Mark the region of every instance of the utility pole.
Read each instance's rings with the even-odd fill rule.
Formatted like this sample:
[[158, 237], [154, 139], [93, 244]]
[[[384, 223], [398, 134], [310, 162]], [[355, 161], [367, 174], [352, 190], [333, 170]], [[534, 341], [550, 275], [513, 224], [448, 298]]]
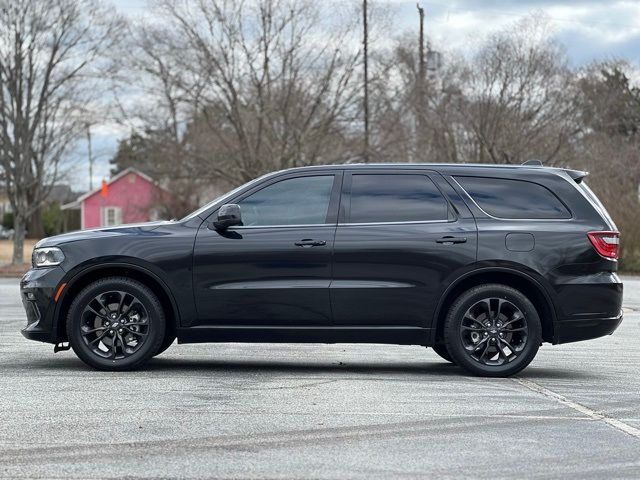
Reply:
[[368, 17], [367, 0], [363, 0], [363, 27], [364, 33], [363, 37], [364, 55], [364, 128], [364, 146], [363, 157], [364, 163], [369, 163], [369, 116], [368, 79]]
[[93, 185], [92, 181], [93, 173], [93, 166], [92, 147], [91, 138], [90, 125], [88, 122], [86, 125], [86, 131], [88, 146], [89, 173], [89, 191], [93, 191]]
[[416, 136], [417, 158], [421, 160], [426, 150], [425, 134], [426, 124], [426, 116], [425, 112], [426, 106], [426, 90], [427, 84], [424, 45], [424, 25], [425, 13], [424, 8], [417, 3], [417, 8], [419, 15], [420, 26], [419, 31], [419, 46], [418, 50], [419, 60], [419, 68], [416, 89], [417, 97], [416, 108], [417, 106]]
[[422, 83], [426, 76], [426, 71], [424, 49], [424, 24], [425, 12], [423, 6], [422, 8], [418, 2], [417, 7], [419, 15], [420, 22], [419, 35], [419, 78]]

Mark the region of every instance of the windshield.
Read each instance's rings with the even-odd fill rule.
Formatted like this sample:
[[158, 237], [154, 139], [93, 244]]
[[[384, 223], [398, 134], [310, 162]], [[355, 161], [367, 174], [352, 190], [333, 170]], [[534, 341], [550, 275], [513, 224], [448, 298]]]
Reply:
[[180, 222], [186, 221], [202, 214], [203, 214], [216, 204], [224, 204], [224, 200], [233, 196], [240, 191], [246, 187], [250, 186], [266, 177], [268, 175], [264, 175], [239, 186], [232, 190], [212, 200], [206, 204], [195, 211], [189, 214], [180, 220]]

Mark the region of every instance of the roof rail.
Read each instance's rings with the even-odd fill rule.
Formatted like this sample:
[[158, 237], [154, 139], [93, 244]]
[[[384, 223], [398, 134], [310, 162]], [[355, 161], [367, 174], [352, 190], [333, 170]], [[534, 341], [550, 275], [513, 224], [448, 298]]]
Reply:
[[530, 159], [521, 164], [524, 166], [543, 166], [542, 162], [540, 160], [534, 159]]

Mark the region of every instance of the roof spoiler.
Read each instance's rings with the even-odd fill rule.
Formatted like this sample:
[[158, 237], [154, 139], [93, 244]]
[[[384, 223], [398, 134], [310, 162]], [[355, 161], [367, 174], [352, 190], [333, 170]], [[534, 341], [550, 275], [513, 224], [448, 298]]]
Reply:
[[[564, 170], [576, 183], [580, 184], [585, 177], [589, 175], [589, 172], [570, 169], [565, 168]], [[543, 166], [542, 161], [535, 159], [525, 161], [522, 165], [525, 166]]]
[[589, 175], [589, 172], [576, 170], [568, 169], [564, 169], [564, 170], [575, 182], [579, 184], [583, 181], [585, 177]]

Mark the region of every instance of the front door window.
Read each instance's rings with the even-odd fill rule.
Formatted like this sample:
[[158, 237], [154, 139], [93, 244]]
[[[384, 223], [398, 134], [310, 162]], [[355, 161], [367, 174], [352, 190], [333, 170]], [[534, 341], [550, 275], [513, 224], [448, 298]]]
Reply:
[[335, 175], [323, 175], [321, 176], [309, 176], [286, 179], [268, 186], [250, 195], [239, 202], [244, 226], [304, 225], [314, 225], [325, 224]]

